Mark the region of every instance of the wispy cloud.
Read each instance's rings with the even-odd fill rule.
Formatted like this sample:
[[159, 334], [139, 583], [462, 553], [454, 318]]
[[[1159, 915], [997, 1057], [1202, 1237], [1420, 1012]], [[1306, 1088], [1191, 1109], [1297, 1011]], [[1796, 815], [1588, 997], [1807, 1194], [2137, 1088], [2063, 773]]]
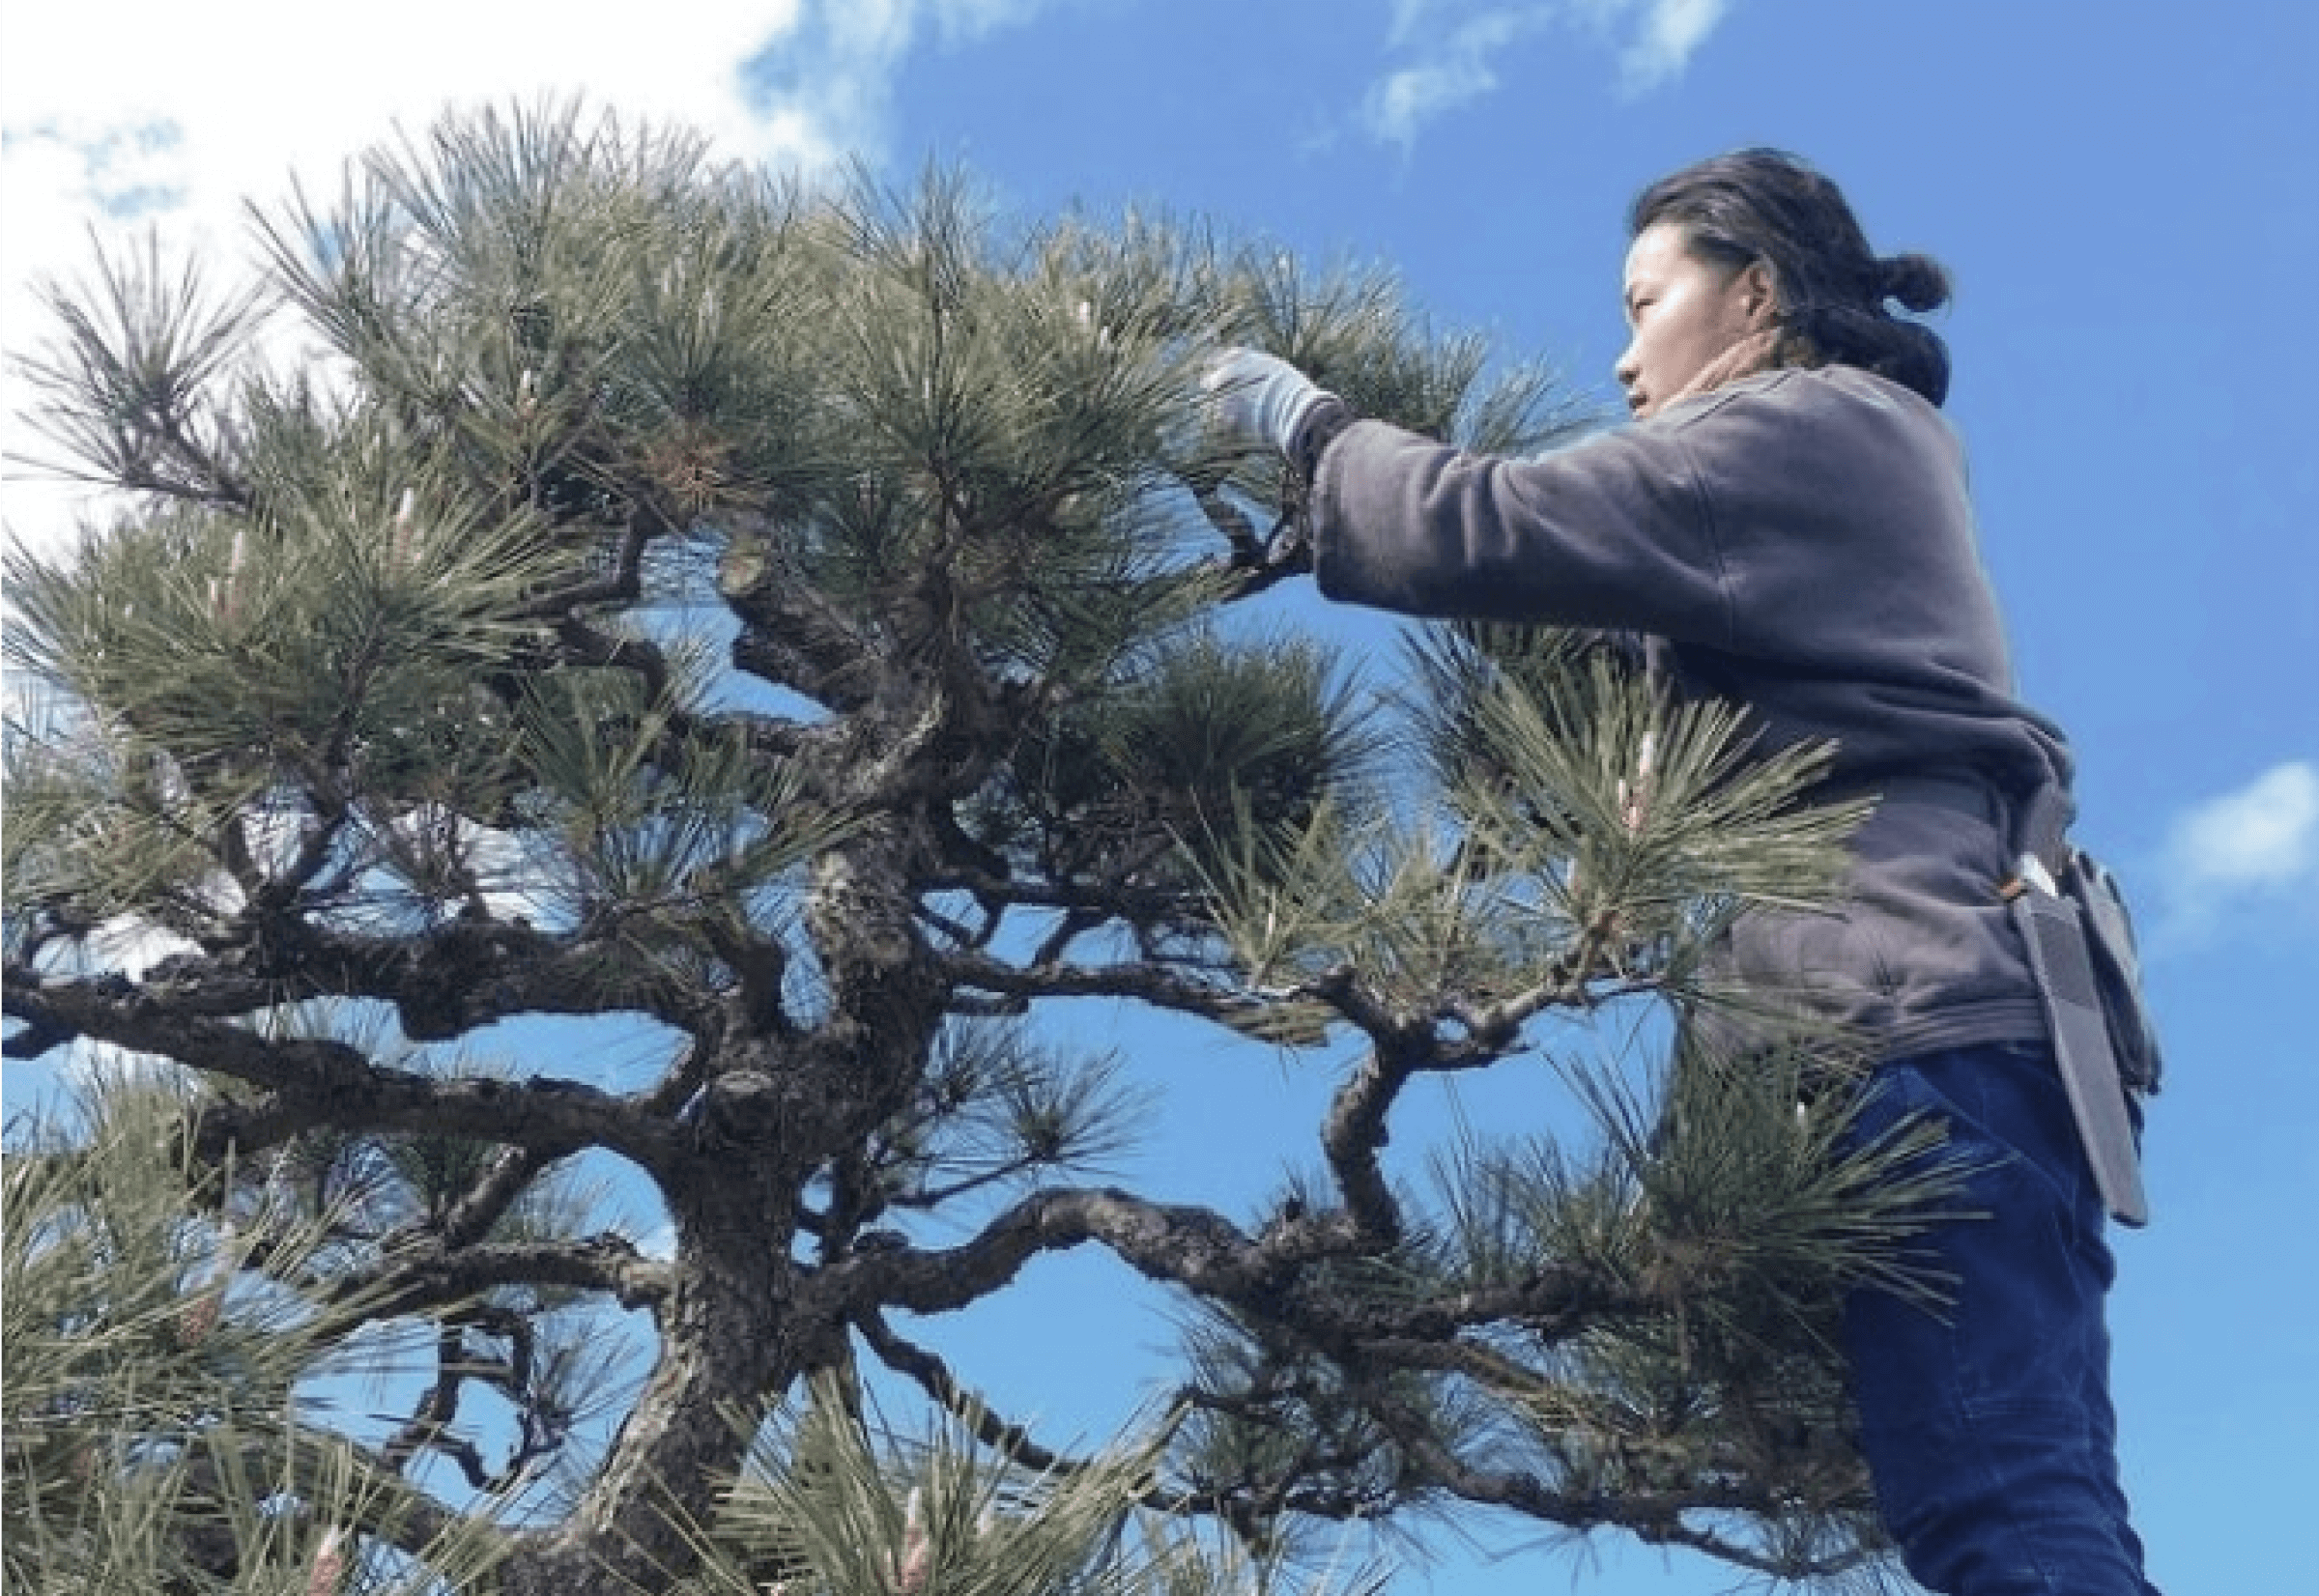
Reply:
[[1516, 43], [1553, 23], [1566, 23], [1613, 52], [1622, 94], [1644, 94], [1678, 77], [1731, 9], [1735, 0], [1540, 0], [1519, 5], [1476, 4], [1476, 0], [1391, 0], [1387, 46], [1401, 62], [1372, 85], [1363, 101], [1361, 120], [1373, 138], [1409, 149], [1427, 123], [1495, 92], [1501, 85], [1503, 57]]
[[2319, 869], [2319, 768], [2307, 761], [2291, 761], [2273, 767], [2244, 787], [2198, 804], [2179, 817], [2173, 830], [2173, 859], [2188, 880], [2201, 889], [2233, 892], [2263, 892], [2307, 885]]
[[[1363, 107], [1363, 118], [1371, 132], [1382, 141], [1409, 148], [1424, 125], [1458, 106], [1486, 96], [1500, 85], [1496, 60], [1510, 43], [1552, 19], [1552, 11], [1535, 8], [1491, 11], [1468, 18], [1440, 37], [1425, 37], [1419, 59], [1388, 74], [1372, 87]], [[1408, 0], [1403, 0], [1402, 14], [1396, 16], [1395, 33], [1416, 32]]]
[[779, 132], [780, 142], [805, 165], [824, 164], [845, 155], [874, 158], [882, 153], [889, 122], [894, 82], [906, 57], [930, 31], [942, 43], [957, 43], [1032, 18], [1047, 0], [802, 0], [793, 24], [772, 38], [741, 70], [744, 93], [759, 118]]
[[2177, 936], [2206, 937], [2231, 913], [2263, 899], [2298, 902], [2307, 909], [2319, 896], [2319, 763], [2293, 759], [2271, 768], [2242, 787], [2197, 803], [2179, 815], [2170, 830], [2162, 863], [2167, 928]]
[[[687, 0], [679, 26], [657, 13], [573, 28], [566, 9], [539, 0], [403, 0], [388, 19], [350, 35], [329, 12], [285, 0], [215, 0], [203, 6], [154, 6], [142, 0], [76, 0], [72, 5], [11, 7], [0, 66], [0, 182], [7, 225], [0, 229], [0, 332], [11, 355], [28, 354], [48, 332], [33, 285], [44, 277], [75, 277], [89, 267], [90, 232], [118, 241], [151, 227], [170, 249], [196, 249], [231, 282], [244, 252], [243, 201], [281, 198], [294, 176], [319, 194], [333, 194], [345, 160], [402, 127], [417, 130], [449, 105], [528, 102], [583, 92], [624, 114], [701, 127], [730, 154], [779, 157], [786, 129], [747, 103], [739, 65], [799, 23], [801, 0]], [[82, 496], [11, 470], [5, 531], [15, 542], [55, 547], [66, 541]], [[22, 428], [28, 390], [14, 361], [0, 369], [0, 444], [9, 453], [43, 453]]]
[[1681, 75], [1692, 57], [1728, 14], [1733, 0], [1588, 0], [1589, 10], [1599, 13], [1599, 20], [1618, 44], [1622, 90], [1630, 94], [1642, 94]]
[[1389, 0], [1391, 14], [1388, 39], [1389, 45], [1397, 48], [1409, 43], [1428, 17], [1440, 10], [1445, 0]]
[[[328, 196], [349, 157], [403, 129], [421, 130], [446, 107], [539, 102], [581, 95], [626, 117], [699, 128], [724, 155], [808, 169], [884, 148], [895, 78], [914, 46], [970, 39], [1035, 15], [1050, 0], [691, 0], [572, 23], [569, 7], [544, 0], [403, 0], [384, 22], [350, 35], [329, 11], [291, 0], [215, 0], [204, 6], [153, 6], [149, 0], [76, 0], [68, 5], [12, 7], [0, 65], [0, 180], [7, 224], [0, 232], [0, 335], [12, 355], [34, 348], [47, 326], [32, 285], [87, 268], [90, 230], [119, 238], [124, 222], [157, 229], [170, 247], [193, 247], [214, 263], [242, 256], [243, 200], [277, 200], [295, 178]], [[13, 472], [7, 485], [6, 536], [18, 543], [56, 546], [68, 539], [82, 495]], [[0, 372], [0, 453], [39, 452], [22, 429], [26, 387], [13, 361]]]

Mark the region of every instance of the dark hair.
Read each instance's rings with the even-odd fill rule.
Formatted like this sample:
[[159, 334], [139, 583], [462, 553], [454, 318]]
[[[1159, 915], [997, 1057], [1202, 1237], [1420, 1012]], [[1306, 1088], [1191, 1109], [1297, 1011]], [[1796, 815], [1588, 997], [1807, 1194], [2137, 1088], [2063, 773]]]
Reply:
[[1740, 267], [1761, 261], [1772, 276], [1781, 324], [1791, 339], [1781, 355], [1787, 364], [1853, 364], [1899, 382], [1938, 406], [1946, 397], [1951, 368], [1946, 344], [1932, 328], [1890, 313], [1888, 299], [1920, 313], [1947, 303], [1952, 290], [1947, 270], [1923, 253], [1877, 257], [1838, 186], [1799, 158], [1779, 150], [1753, 148], [1708, 158], [1658, 180], [1637, 196], [1629, 215], [1630, 238], [1662, 221], [1682, 227], [1690, 252], [1703, 260]]

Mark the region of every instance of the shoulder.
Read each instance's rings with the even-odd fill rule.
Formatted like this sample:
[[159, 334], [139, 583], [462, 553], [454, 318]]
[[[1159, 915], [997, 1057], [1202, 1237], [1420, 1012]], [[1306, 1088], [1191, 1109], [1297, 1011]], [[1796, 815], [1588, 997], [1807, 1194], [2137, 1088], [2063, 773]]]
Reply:
[[1882, 377], [1852, 366], [1832, 365], [1818, 368], [1787, 368], [1745, 378], [1686, 401], [1635, 427], [1660, 429], [1682, 440], [1712, 476], [1756, 470], [1785, 470], [1805, 460], [1844, 456], [1857, 461], [1916, 462], [1920, 468], [1962, 472], [1962, 443], [1943, 413], [1916, 392]]
[[1856, 412], [1887, 414], [1946, 430], [1949, 424], [1941, 412], [1916, 392], [1886, 378], [1855, 366], [1832, 363], [1821, 367], [1784, 367], [1742, 378], [1679, 403], [1646, 424], [1687, 429], [1732, 410], [1807, 416]]
[[1685, 401], [1638, 425], [1689, 433], [1734, 421], [1803, 426], [1852, 425], [1886, 430], [1902, 427], [1953, 442], [1955, 434], [1943, 413], [1910, 388], [1855, 366], [1833, 364], [1816, 368], [1785, 367], [1744, 378]]

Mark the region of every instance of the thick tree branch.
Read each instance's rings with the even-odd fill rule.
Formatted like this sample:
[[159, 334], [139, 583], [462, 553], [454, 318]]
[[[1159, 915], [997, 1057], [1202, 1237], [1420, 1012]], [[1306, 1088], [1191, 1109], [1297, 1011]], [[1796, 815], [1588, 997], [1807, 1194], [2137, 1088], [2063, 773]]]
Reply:
[[583, 609], [632, 600], [641, 595], [643, 557], [653, 539], [676, 531], [673, 523], [656, 509], [646, 507], [641, 499], [631, 499], [632, 510], [620, 527], [620, 537], [610, 572], [539, 593], [518, 613], [524, 617], [547, 620], [563, 618]]
[[[43, 1047], [71, 1037], [34, 1015], [62, 1019], [69, 1011], [88, 1006], [84, 994], [100, 989], [121, 995], [126, 1006], [197, 1018], [250, 1014], [297, 1001], [323, 997], [365, 998], [393, 1003], [412, 1040], [444, 1040], [495, 1021], [526, 1013], [599, 1014], [626, 1010], [649, 1014], [688, 1031], [714, 1022], [715, 1010], [687, 1001], [617, 936], [554, 936], [519, 923], [457, 921], [410, 937], [361, 937], [331, 932], [301, 921], [279, 918], [243, 926], [240, 939], [208, 955], [182, 955], [163, 960], [133, 987], [119, 978], [99, 978], [76, 986], [46, 982], [40, 973], [13, 961], [6, 970], [6, 1012], [34, 1026]], [[36, 1056], [27, 1040], [11, 1038], [7, 1057]]]
[[965, 893], [988, 907], [1057, 910], [1142, 924], [1185, 920], [1188, 896], [1181, 891], [1141, 887], [1115, 880], [1093, 882], [1075, 879], [1020, 878], [1005, 873], [1005, 862], [979, 850], [968, 864], [954, 850], [946, 855], [946, 867], [928, 875], [922, 883], [927, 890]]
[[1402, 1233], [1401, 1210], [1382, 1168], [1379, 1154], [1389, 1139], [1389, 1117], [1393, 1103], [1419, 1067], [1418, 1044], [1412, 1039], [1396, 1039], [1372, 1050], [1334, 1096], [1321, 1134], [1326, 1160], [1354, 1222], [1364, 1236], [1385, 1246], [1399, 1240]]
[[304, 920], [276, 917], [242, 926], [239, 939], [207, 957], [175, 957], [157, 965], [142, 983], [155, 998], [206, 1013], [247, 1013], [287, 1001], [312, 997], [365, 997], [395, 1004], [406, 1035], [419, 1041], [444, 1040], [519, 1013], [593, 1015], [624, 1010], [643, 1012], [688, 1031], [713, 1022], [714, 1011], [706, 1002], [691, 1001], [639, 954], [634, 939], [610, 931], [554, 935], [519, 922], [457, 920], [411, 936], [374, 937], [335, 932]]
[[1045, 1191], [1028, 1197], [989, 1223], [977, 1237], [954, 1250], [859, 1252], [833, 1266], [816, 1284], [850, 1320], [869, 1304], [884, 1303], [924, 1314], [960, 1309], [1007, 1284], [1034, 1256], [1098, 1240], [1151, 1279], [1238, 1297], [1261, 1291], [1263, 1263], [1256, 1242], [1211, 1210], [1159, 1204], [1116, 1188]]
[[1767, 1555], [1688, 1521], [1684, 1515], [1741, 1513], [1776, 1519], [1787, 1506], [1770, 1487], [1753, 1482], [1700, 1484], [1673, 1491], [1622, 1490], [1564, 1491], [1526, 1471], [1486, 1469], [1470, 1465], [1443, 1443], [1424, 1417], [1402, 1403], [1370, 1389], [1362, 1393], [1363, 1406], [1373, 1413], [1422, 1478], [1469, 1503], [1513, 1509], [1528, 1517], [1580, 1530], [1601, 1527], [1622, 1528], [1647, 1543], [1699, 1551], [1758, 1573], [1794, 1579], [1833, 1576], [1857, 1565], [1856, 1554], [1826, 1561], [1798, 1561]]
[[980, 1397], [962, 1385], [940, 1356], [898, 1334], [875, 1308], [868, 1308], [855, 1318], [855, 1325], [874, 1354], [886, 1366], [915, 1382], [934, 1403], [971, 1426], [978, 1441], [1016, 1464], [1043, 1475], [1061, 1476], [1083, 1471], [1088, 1465], [1041, 1445], [1024, 1427], [1004, 1420]]
[[325, 1039], [269, 1038], [239, 1024], [203, 1015], [203, 993], [182, 1008], [171, 990], [140, 987], [113, 978], [9, 988], [8, 1013], [44, 1035], [89, 1038], [264, 1087], [275, 1096], [239, 1119], [229, 1105], [215, 1105], [209, 1139], [228, 1138], [243, 1124], [272, 1141], [287, 1130], [322, 1125], [366, 1129], [432, 1131], [531, 1148], [552, 1158], [587, 1146], [604, 1146], [647, 1163], [666, 1163], [687, 1151], [680, 1128], [647, 1115], [633, 1101], [580, 1082], [541, 1076], [513, 1081], [480, 1077], [443, 1078], [375, 1065], [356, 1046]]
[[1663, 1311], [1664, 1301], [1584, 1268], [1544, 1267], [1519, 1283], [1450, 1294], [1369, 1297], [1347, 1293], [1341, 1281], [1303, 1275], [1315, 1264], [1376, 1253], [1375, 1242], [1341, 1212], [1305, 1215], [1276, 1223], [1260, 1237], [1250, 1237], [1211, 1209], [1157, 1203], [1114, 1187], [1041, 1191], [1021, 1201], [959, 1247], [938, 1251], [898, 1249], [855, 1254], [833, 1266], [816, 1285], [841, 1304], [834, 1311], [857, 1320], [869, 1304], [888, 1304], [927, 1314], [957, 1310], [1006, 1285], [1033, 1256], [1094, 1241], [1147, 1277], [1229, 1305], [1259, 1320], [1287, 1326], [1317, 1346], [1340, 1351], [1375, 1345], [1443, 1343], [1471, 1328], [1513, 1325], [1541, 1341], [1562, 1340], [1592, 1325]]
[[490, 1243], [454, 1248], [432, 1246], [393, 1253], [376, 1267], [333, 1277], [325, 1300], [331, 1305], [355, 1309], [369, 1319], [386, 1319], [429, 1312], [465, 1302], [498, 1287], [522, 1285], [603, 1292], [629, 1309], [657, 1307], [674, 1291], [675, 1271], [673, 1265], [645, 1258], [625, 1238], [602, 1235], [579, 1240]]
[[1019, 966], [982, 953], [947, 950], [932, 956], [948, 985], [977, 989], [1025, 1003], [1053, 998], [1100, 997], [1131, 999], [1161, 1010], [1203, 1017], [1237, 1030], [1274, 1012], [1277, 1005], [1236, 993], [1151, 963], [1092, 966], [1053, 963]]
[[[446, 1249], [462, 1249], [480, 1240], [508, 1211], [544, 1169], [554, 1162], [556, 1155], [535, 1147], [501, 1147], [490, 1157], [474, 1184], [425, 1231]], [[382, 1240], [383, 1248], [391, 1254], [407, 1238], [403, 1235], [389, 1235]]]
[[763, 526], [735, 532], [719, 576], [720, 592], [742, 625], [730, 648], [735, 668], [795, 691], [842, 714], [869, 707], [886, 668], [883, 648], [858, 626], [853, 615], [830, 601], [781, 546], [781, 528]]
[[575, 664], [601, 669], [616, 669], [634, 672], [642, 681], [649, 699], [658, 703], [667, 697], [673, 679], [666, 651], [646, 640], [616, 636], [591, 627], [576, 614], [568, 614], [555, 621], [556, 634], [563, 657]]

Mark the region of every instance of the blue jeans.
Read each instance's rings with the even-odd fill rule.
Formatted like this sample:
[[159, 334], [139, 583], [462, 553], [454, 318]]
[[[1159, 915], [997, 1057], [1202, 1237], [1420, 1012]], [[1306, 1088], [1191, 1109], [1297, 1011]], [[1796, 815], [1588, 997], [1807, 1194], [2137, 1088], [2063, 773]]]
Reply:
[[2117, 1472], [2104, 1302], [2115, 1269], [2104, 1237], [2104, 1214], [2052, 1058], [2042, 1044], [1994, 1044], [1890, 1061], [1874, 1073], [1855, 1134], [1873, 1135], [1909, 1114], [1934, 1114], [1948, 1125], [1948, 1149], [1975, 1164], [1959, 1206], [1985, 1215], [1941, 1226], [1923, 1240], [1927, 1263], [1954, 1276], [1945, 1307], [1932, 1310], [1873, 1288], [1854, 1291], [1845, 1305], [1845, 1336], [1878, 1507], [1912, 1577], [1933, 1591], [1968, 1596], [2153, 1596]]

